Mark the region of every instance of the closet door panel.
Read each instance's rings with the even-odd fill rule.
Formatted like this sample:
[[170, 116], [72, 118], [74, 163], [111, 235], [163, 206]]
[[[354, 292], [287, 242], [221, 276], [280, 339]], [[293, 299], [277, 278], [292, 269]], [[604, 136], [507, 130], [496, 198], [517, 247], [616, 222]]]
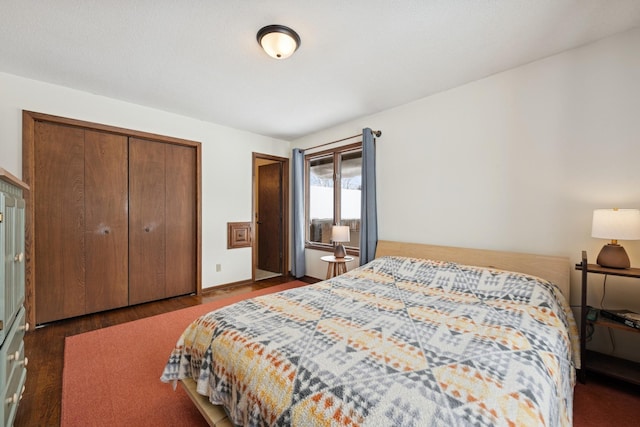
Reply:
[[130, 138], [129, 143], [129, 303], [134, 304], [164, 298], [166, 278], [165, 271], [165, 144]]
[[127, 137], [108, 133], [87, 130], [85, 134], [85, 219], [86, 253], [86, 312], [91, 313], [128, 305], [128, 166], [127, 162], [128, 154]]
[[85, 269], [84, 166], [84, 130], [77, 128], [41, 122], [35, 122], [34, 168], [36, 185], [32, 186], [34, 204], [35, 226], [34, 234], [37, 238], [35, 249], [35, 257], [37, 264], [35, 280], [36, 320], [37, 324], [80, 315], [85, 313]]
[[165, 213], [166, 227], [166, 256], [165, 261], [167, 278], [166, 279], [166, 297], [188, 294], [196, 291], [196, 175], [196, 153], [193, 147], [166, 144], [166, 208]]

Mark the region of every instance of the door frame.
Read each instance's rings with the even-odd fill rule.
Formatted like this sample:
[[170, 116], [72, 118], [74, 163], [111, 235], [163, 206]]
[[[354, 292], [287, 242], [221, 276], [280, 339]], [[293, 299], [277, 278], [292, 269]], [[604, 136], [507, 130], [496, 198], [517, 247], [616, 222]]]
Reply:
[[26, 203], [25, 220], [25, 305], [27, 322], [36, 326], [35, 271], [38, 262], [35, 258], [35, 247], [37, 240], [34, 232], [35, 228], [34, 219], [34, 195], [36, 184], [35, 179], [35, 123], [39, 121], [112, 133], [160, 142], [191, 147], [195, 149], [196, 155], [195, 161], [196, 181], [196, 258], [195, 262], [196, 278], [196, 295], [202, 295], [202, 165], [202, 150], [200, 142], [102, 124], [26, 110], [22, 110], [22, 150], [23, 180], [30, 186], [30, 190], [23, 195]]
[[281, 236], [280, 236], [283, 254], [280, 263], [280, 269], [283, 276], [289, 275], [289, 193], [289, 158], [254, 152], [252, 152], [252, 199], [251, 232], [252, 236], [251, 240], [252, 254], [252, 281], [256, 280], [257, 257], [258, 253], [257, 240], [257, 187], [258, 183], [256, 178], [258, 173], [259, 164], [259, 160], [265, 160], [280, 163], [282, 172], [280, 181], [281, 191]]

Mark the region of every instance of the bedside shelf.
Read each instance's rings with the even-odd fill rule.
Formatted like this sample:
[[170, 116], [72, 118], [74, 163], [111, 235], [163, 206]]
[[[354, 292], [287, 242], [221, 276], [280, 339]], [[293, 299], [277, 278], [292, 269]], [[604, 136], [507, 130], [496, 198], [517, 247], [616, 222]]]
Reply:
[[640, 385], [640, 364], [635, 362], [619, 358], [602, 353], [586, 350], [587, 360], [586, 366], [582, 368], [594, 372], [634, 384]]
[[582, 272], [581, 288], [582, 292], [581, 299], [580, 332], [580, 352], [582, 368], [579, 374], [580, 381], [584, 383], [586, 379], [586, 371], [594, 372], [634, 384], [640, 385], [640, 364], [632, 361], [586, 349], [586, 333], [587, 325], [590, 324], [594, 327], [606, 327], [631, 333], [637, 335], [640, 330], [599, 316], [597, 320], [593, 321], [587, 320], [588, 305], [587, 307], [588, 274], [597, 274], [635, 278], [640, 279], [640, 268], [618, 269], [607, 268], [594, 264], [588, 264], [586, 251], [582, 251], [582, 262], [574, 267]]
[[[587, 264], [587, 268], [586, 270], [588, 273], [605, 274], [624, 277], [640, 278], [640, 268], [617, 269], [611, 268], [602, 267], [596, 264]], [[576, 264], [576, 270], [582, 270], [582, 264]], [[582, 258], [586, 260], [586, 258]]]
[[594, 325], [603, 326], [609, 328], [617, 329], [622, 330], [633, 333], [640, 333], [640, 329], [635, 328], [625, 325], [621, 323], [606, 319], [600, 318], [595, 321], [589, 321], [587, 322]]

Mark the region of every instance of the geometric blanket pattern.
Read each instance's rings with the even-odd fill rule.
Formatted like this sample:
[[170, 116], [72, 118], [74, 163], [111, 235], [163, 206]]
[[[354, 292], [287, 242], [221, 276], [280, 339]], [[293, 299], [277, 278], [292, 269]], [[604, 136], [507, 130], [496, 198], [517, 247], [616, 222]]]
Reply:
[[578, 336], [574, 316], [559, 289], [545, 280], [519, 273], [403, 257], [382, 257], [335, 278], [304, 287], [250, 299], [214, 311], [195, 320], [179, 338], [160, 379], [166, 383], [189, 377], [197, 381], [197, 390], [215, 404], [223, 404], [234, 424], [249, 426], [305, 426], [324, 425], [347, 426], [521, 426], [571, 426], [575, 369], [579, 367]]

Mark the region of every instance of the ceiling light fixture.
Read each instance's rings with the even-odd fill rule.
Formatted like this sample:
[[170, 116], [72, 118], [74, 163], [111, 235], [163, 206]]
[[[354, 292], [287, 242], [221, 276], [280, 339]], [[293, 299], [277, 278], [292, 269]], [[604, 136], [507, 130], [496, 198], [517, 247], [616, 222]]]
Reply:
[[268, 55], [276, 59], [285, 59], [292, 55], [297, 50], [301, 43], [301, 40], [298, 34], [290, 28], [282, 25], [269, 25], [260, 29], [257, 34], [257, 41]]

